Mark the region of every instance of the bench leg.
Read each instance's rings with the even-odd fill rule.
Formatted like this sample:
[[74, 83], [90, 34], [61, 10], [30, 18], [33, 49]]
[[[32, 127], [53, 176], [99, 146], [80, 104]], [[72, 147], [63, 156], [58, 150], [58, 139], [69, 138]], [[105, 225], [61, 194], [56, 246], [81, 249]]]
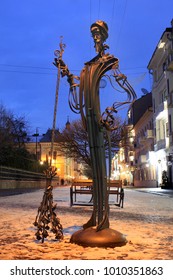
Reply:
[[75, 185], [74, 194], [75, 198], [75, 202], [76, 202], [77, 196], [76, 191], [76, 187]]
[[90, 198], [89, 203], [92, 203], [93, 201], [93, 195], [92, 193], [91, 200]]
[[124, 200], [124, 190], [122, 188], [120, 195], [120, 204], [121, 208], [123, 208]]
[[115, 207], [116, 206], [123, 208], [124, 200], [124, 191], [125, 190], [121, 189], [120, 193], [117, 194], [117, 203], [115, 203]]
[[71, 186], [70, 188], [70, 207], [74, 206], [73, 205], [73, 190]]

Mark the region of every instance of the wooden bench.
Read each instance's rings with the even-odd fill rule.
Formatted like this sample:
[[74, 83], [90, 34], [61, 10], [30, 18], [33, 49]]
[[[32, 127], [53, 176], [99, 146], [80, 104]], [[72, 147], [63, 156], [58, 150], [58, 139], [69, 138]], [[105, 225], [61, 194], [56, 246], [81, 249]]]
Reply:
[[[93, 184], [92, 180], [74, 180], [70, 188], [70, 204], [71, 206], [76, 205], [78, 205], [83, 206], [81, 205], [89, 206], [93, 204], [92, 198], [93, 194]], [[110, 202], [109, 200], [109, 204], [115, 205], [119, 207], [123, 208], [124, 200], [124, 191], [122, 187], [122, 180], [113, 180], [115, 181], [110, 181], [107, 183], [108, 191], [109, 195], [114, 195], [116, 196], [116, 200], [114, 202]], [[87, 202], [78, 200], [77, 198], [80, 197], [77, 195], [91, 195], [91, 197], [89, 201]]]

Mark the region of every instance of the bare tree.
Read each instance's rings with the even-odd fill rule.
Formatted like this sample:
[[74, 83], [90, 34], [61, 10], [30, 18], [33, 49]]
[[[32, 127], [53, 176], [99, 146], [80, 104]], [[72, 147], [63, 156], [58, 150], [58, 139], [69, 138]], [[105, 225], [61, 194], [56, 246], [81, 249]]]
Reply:
[[26, 140], [27, 134], [27, 126], [26, 121], [24, 117], [18, 117], [14, 115], [11, 111], [8, 111], [1, 103], [0, 108], [0, 129], [1, 145], [3, 145], [6, 143], [7, 143], [14, 146], [19, 148], [23, 146]]
[[25, 147], [25, 143], [27, 138], [27, 123], [24, 117], [19, 117], [15, 116], [12, 112], [8, 110], [1, 104], [0, 105], [0, 165], [8, 166], [13, 167], [31, 170], [35, 161], [35, 159], [33, 155], [32, 155], [27, 151]]
[[[68, 127], [63, 130], [61, 134], [60, 149], [69, 157], [77, 158], [80, 162], [81, 161], [91, 167], [91, 161], [89, 148], [88, 141], [88, 137], [87, 132], [84, 128], [81, 120], [76, 120], [71, 123]], [[111, 152], [113, 152], [118, 149], [120, 140], [121, 140], [121, 134], [122, 128], [124, 125], [121, 120], [118, 116], [115, 120], [115, 122], [117, 129], [111, 132], [105, 132], [104, 142], [105, 146], [105, 151], [108, 157], [109, 149], [111, 146]], [[102, 129], [104, 128], [99, 128]]]
[[62, 151], [69, 157], [78, 158], [76, 159], [80, 160], [90, 166], [91, 166], [91, 162], [89, 150], [87, 134], [86, 130], [83, 127], [81, 119], [76, 121], [72, 122], [69, 127], [63, 130], [61, 134], [61, 140], [59, 143], [61, 151]]

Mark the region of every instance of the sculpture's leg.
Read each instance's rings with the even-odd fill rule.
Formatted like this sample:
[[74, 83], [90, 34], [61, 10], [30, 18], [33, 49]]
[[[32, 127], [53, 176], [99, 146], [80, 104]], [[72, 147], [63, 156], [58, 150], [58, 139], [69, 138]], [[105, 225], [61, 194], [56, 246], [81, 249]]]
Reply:
[[105, 153], [104, 144], [103, 132], [98, 129], [97, 134], [96, 140], [97, 142], [96, 150], [97, 168], [97, 175], [99, 179], [98, 190], [98, 220], [97, 231], [104, 229], [109, 227], [109, 223], [108, 210], [109, 206], [108, 203], [107, 184], [106, 165]]
[[89, 141], [91, 158], [92, 165], [93, 179], [93, 212], [89, 220], [83, 227], [85, 228], [97, 225], [98, 226], [97, 230], [101, 230], [101, 229], [109, 227], [108, 212], [108, 207], [107, 186], [106, 165], [104, 145], [104, 140], [103, 133], [100, 129], [95, 115], [94, 110], [88, 110], [87, 119], [87, 124]]
[[91, 110], [88, 110], [87, 115], [86, 121], [87, 121], [88, 138], [89, 142], [90, 152], [92, 166], [93, 180], [93, 211], [91, 216], [87, 223], [82, 226], [85, 228], [87, 228], [92, 226], [96, 226], [97, 222], [98, 204], [98, 199], [97, 195], [98, 189], [97, 191], [98, 186], [98, 182], [96, 174], [97, 174], [97, 163], [95, 153], [95, 148], [94, 150], [95, 143], [94, 138], [95, 134], [93, 135], [92, 117], [92, 113]]

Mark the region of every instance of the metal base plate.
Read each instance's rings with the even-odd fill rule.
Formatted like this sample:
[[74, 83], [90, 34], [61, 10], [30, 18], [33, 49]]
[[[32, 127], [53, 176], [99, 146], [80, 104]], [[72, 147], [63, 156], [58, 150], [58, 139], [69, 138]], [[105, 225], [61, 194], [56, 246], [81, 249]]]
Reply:
[[90, 228], [80, 230], [74, 233], [71, 237], [70, 242], [73, 243], [86, 247], [118, 247], [126, 245], [127, 241], [124, 235], [121, 233], [115, 230], [108, 228], [98, 231], [96, 231], [96, 227], [88, 227]]

